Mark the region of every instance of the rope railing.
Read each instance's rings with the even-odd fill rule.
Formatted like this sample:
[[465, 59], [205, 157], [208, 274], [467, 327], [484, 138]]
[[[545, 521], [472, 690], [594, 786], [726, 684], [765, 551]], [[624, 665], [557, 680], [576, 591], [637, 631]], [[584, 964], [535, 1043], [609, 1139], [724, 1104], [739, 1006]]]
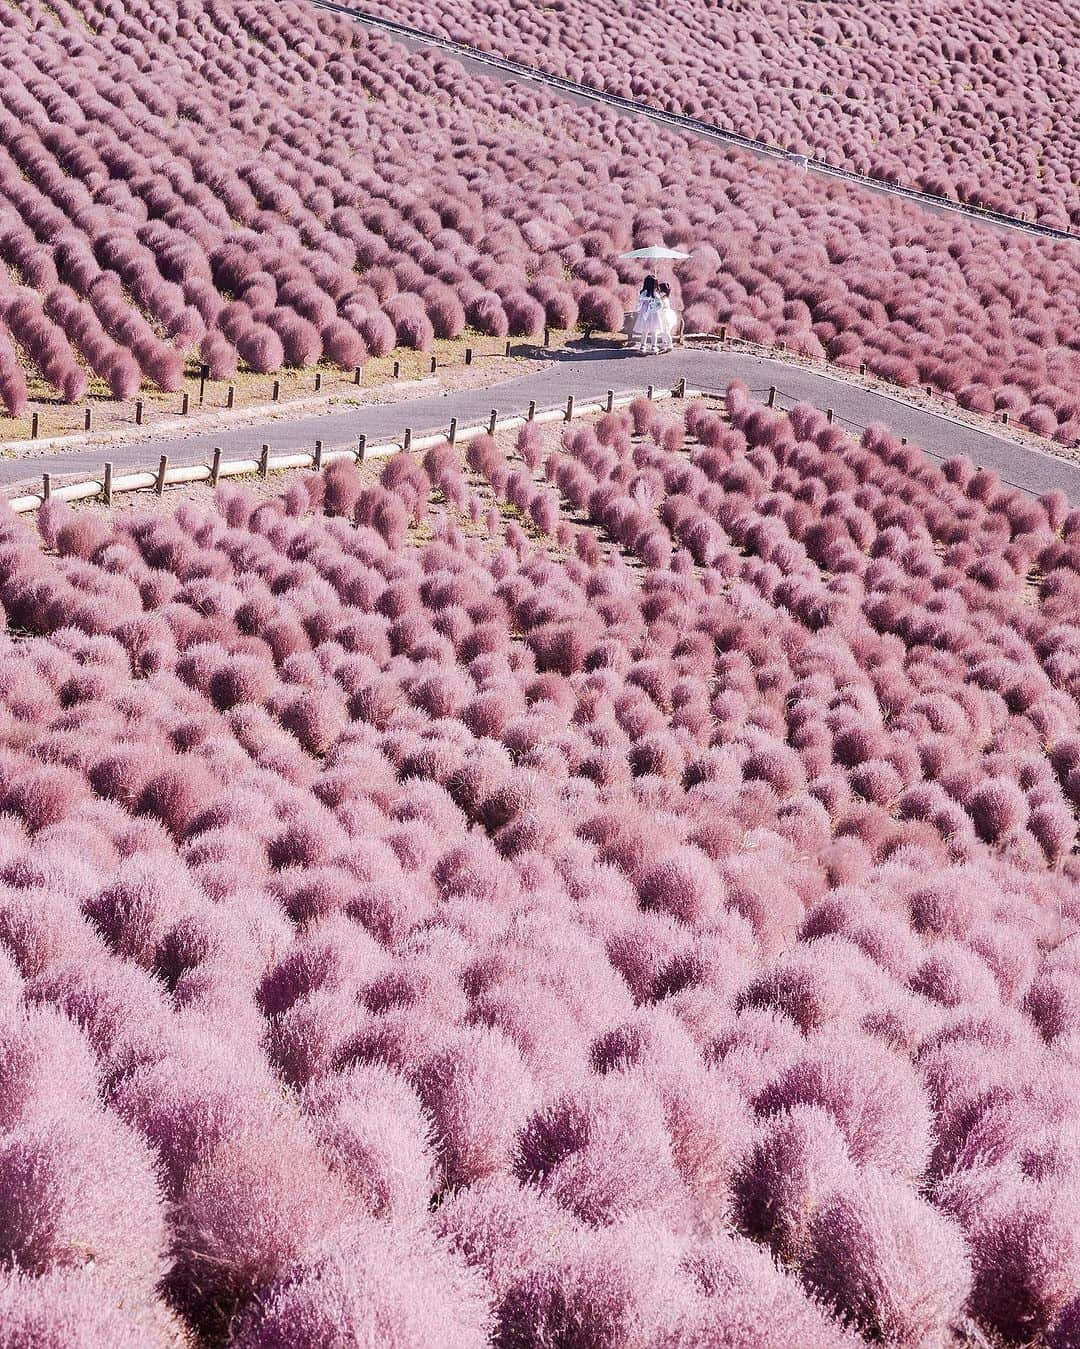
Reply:
[[689, 389], [683, 377], [670, 388], [633, 388], [625, 390], [608, 390], [602, 399], [579, 400], [572, 393], [561, 403], [540, 409], [532, 401], [525, 412], [506, 416], [493, 408], [487, 421], [460, 427], [452, 417], [448, 426], [417, 432], [406, 425], [400, 437], [369, 445], [365, 435], [359, 435], [351, 446], [328, 449], [317, 439], [312, 448], [271, 454], [269, 445], [264, 443], [257, 454], [226, 460], [220, 447], [214, 449], [210, 463], [171, 465], [168, 455], [161, 455], [156, 469], [138, 469], [121, 474], [114, 473], [114, 463], [105, 461], [100, 476], [54, 485], [54, 472], [43, 472], [40, 489], [8, 497], [8, 506], [16, 513], [31, 513], [51, 498], [68, 502], [98, 499], [111, 506], [114, 495], [134, 491], [152, 491], [160, 497], [167, 486], [200, 483], [216, 486], [222, 478], [254, 475], [264, 479], [271, 473], [304, 469], [320, 471], [338, 460], [357, 462], [388, 457], [404, 449], [425, 450], [442, 443], [461, 444], [484, 434], [515, 429], [531, 421], [539, 423], [564, 422], [624, 407], [640, 396], [656, 401], [692, 396], [698, 391]]
[[1080, 232], [1050, 226], [1019, 216], [970, 203], [961, 202], [920, 189], [868, 176], [698, 119], [551, 74], [510, 58], [499, 56], [446, 37], [331, 0], [311, 0], [316, 7], [349, 17], [365, 26], [447, 52], [531, 82], [539, 83], [590, 101], [599, 102], [678, 130], [716, 141], [823, 176], [843, 180], [868, 190], [895, 196], [930, 209], [953, 212], [978, 221], [1058, 240], [1080, 241]]

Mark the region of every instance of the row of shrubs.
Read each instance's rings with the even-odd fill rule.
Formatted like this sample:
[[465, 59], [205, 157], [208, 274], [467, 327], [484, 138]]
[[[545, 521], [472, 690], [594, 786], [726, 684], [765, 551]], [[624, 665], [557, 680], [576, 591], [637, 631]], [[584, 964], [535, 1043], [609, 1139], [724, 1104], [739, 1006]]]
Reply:
[[230, 484], [209, 499], [113, 515], [48, 502], [32, 530], [9, 513], [0, 519], [0, 597], [10, 630], [0, 641], [0, 1338], [12, 1344], [171, 1345], [187, 1337], [260, 1349], [341, 1341], [419, 1347], [921, 1345], [970, 1334], [1067, 1347], [1078, 1325], [1076, 1042], [1080, 1031], [1075, 830], [1080, 754], [1077, 514], [1058, 492], [1032, 502], [961, 458], [939, 470], [879, 427], [855, 442], [810, 406], [774, 413], [732, 386], [725, 419], [698, 402], [667, 415], [645, 400], [591, 424], [502, 440], [394, 457], [375, 478], [342, 461], [270, 497]]

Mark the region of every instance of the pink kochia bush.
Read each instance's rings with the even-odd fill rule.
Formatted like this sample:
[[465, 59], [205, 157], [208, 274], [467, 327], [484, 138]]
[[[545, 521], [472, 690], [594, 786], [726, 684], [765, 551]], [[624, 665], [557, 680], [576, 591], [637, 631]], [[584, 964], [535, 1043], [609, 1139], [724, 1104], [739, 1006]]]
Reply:
[[[1072, 446], [1080, 435], [1076, 345], [1080, 303], [1074, 245], [994, 230], [698, 141], [530, 86], [470, 76], [436, 50], [409, 51], [352, 21], [293, 0], [185, 0], [183, 7], [81, 0], [53, 9], [17, 0], [0, 30], [4, 86], [0, 93], [0, 400], [12, 417], [25, 413], [30, 374], [69, 399], [83, 398], [90, 378], [122, 399], [145, 381], [175, 392], [196, 361], [216, 379], [324, 361], [351, 369], [400, 345], [422, 350], [471, 329], [492, 336], [537, 336], [547, 327], [619, 330], [640, 286], [641, 266], [618, 255], [659, 242], [693, 253], [675, 272], [675, 299], [691, 333], [718, 330], [945, 395], [986, 416], [1002, 410], [1035, 434]], [[507, 0], [440, 0], [415, 16], [592, 82], [599, 67], [609, 88], [657, 100], [888, 178], [913, 176], [950, 196], [1013, 206], [1076, 226], [1077, 141], [1045, 109], [1076, 101], [1068, 59], [1073, 34], [1049, 0], [977, 7], [947, 33], [927, 0], [896, 21], [844, 0], [837, 13], [807, 26], [770, 0], [755, 31], [699, 2], [685, 10], [692, 51], [678, 57], [686, 78], [671, 85], [667, 10], [650, 0], [633, 17], [588, 12], [582, 0], [508, 20]], [[698, 565], [713, 565], [719, 546], [715, 521], [683, 519], [676, 533]], [[649, 522], [640, 485], [634, 512], [608, 501], [603, 524], [622, 542]], [[861, 527], [831, 518], [811, 551], [832, 553]], [[876, 763], [863, 773], [869, 801], [885, 805], [892, 778]], [[654, 526], [641, 541], [650, 567], [664, 562], [665, 538]], [[548, 534], [551, 508], [544, 497], [520, 506]], [[674, 454], [685, 435], [675, 420], [658, 442]], [[1013, 561], [971, 557], [969, 564], [1017, 573]], [[715, 450], [716, 422], [699, 443]]]
[[[426, 5], [376, 2], [375, 12], [535, 65], [550, 73], [701, 119], [882, 179], [912, 184], [932, 193], [1016, 213], [1024, 211], [1057, 226], [1080, 226], [1080, 208], [1069, 188], [1076, 181], [1080, 142], [1074, 129], [1054, 130], [1035, 111], [1076, 93], [1066, 54], [1072, 37], [1061, 11], [1043, 0], [1030, 4], [970, 4], [954, 28], [941, 30], [937, 6], [925, 0], [906, 5], [901, 18], [843, 0], [809, 26], [798, 25], [787, 0], [768, 0], [760, 9], [761, 31], [751, 34], [736, 17], [699, 2], [686, 6], [683, 31], [674, 38], [664, 5], [648, 0], [630, 15], [617, 9], [599, 11], [579, 0], [521, 15], [508, 0], [439, 0]], [[1007, 100], [1007, 129], [1000, 136], [988, 116], [989, 100]], [[669, 79], [678, 52], [680, 81]], [[1020, 89], [1019, 71], [1032, 82]]]
[[[734, 384], [724, 402], [661, 416], [647, 400], [557, 437], [538, 429], [388, 461], [296, 476], [278, 500], [230, 484], [210, 499], [113, 516], [51, 503], [29, 523], [0, 513], [0, 822], [0, 1346], [225, 1344], [264, 1349], [342, 1342], [396, 1346], [718, 1346], [1075, 1342], [1080, 1281], [1077, 1043], [1080, 1027], [1075, 809], [1080, 800], [1080, 593], [1077, 521], [1057, 494], [1031, 501], [955, 459], [940, 469], [878, 427], [854, 441], [811, 407], [769, 411]], [[547, 516], [530, 534], [490, 503], [540, 497]], [[270, 287], [231, 253], [219, 267], [254, 297]], [[320, 301], [283, 280], [316, 327]]]

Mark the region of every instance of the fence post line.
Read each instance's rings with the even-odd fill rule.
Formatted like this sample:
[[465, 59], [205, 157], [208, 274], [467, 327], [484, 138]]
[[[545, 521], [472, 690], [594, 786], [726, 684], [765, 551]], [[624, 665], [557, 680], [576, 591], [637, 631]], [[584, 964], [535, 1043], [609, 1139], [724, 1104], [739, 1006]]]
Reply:
[[163, 494], [168, 463], [168, 455], [160, 455], [159, 466], [155, 486], [155, 492], [160, 498]]
[[453, 446], [456, 440], [457, 424], [457, 420], [455, 416], [450, 419], [447, 440], [449, 445]]
[[112, 487], [113, 465], [111, 461], [106, 461], [104, 465], [103, 482], [103, 501], [106, 506], [112, 505]]
[[314, 443], [314, 450], [312, 463], [313, 471], [321, 471], [323, 447], [323, 441], [317, 439]]
[[494, 434], [496, 427], [498, 414], [496, 409], [491, 409], [489, 420], [488, 430], [489, 434]]
[[45, 471], [42, 476], [42, 498], [44, 502], [51, 498], [51, 474]]
[[770, 408], [775, 406], [777, 392], [777, 388], [774, 386], [770, 386], [768, 394], [767, 405]]
[[536, 405], [535, 400], [530, 400], [528, 407], [527, 420], [531, 422], [535, 419]]
[[268, 463], [270, 447], [268, 443], [262, 443], [259, 464], [259, 474], [261, 478], [266, 479], [268, 471]]
[[568, 422], [572, 421], [574, 406], [574, 397], [571, 393], [567, 398], [566, 408], [564, 416], [565, 421]]
[[357, 443], [356, 458], [356, 462], [363, 462], [365, 458], [366, 448], [366, 435], [362, 434], [358, 437]]
[[214, 447], [212, 454], [212, 458], [210, 482], [212, 487], [216, 487], [218, 483], [222, 453], [221, 447]]
[[38, 411], [34, 411], [31, 416], [31, 425], [30, 438], [35, 441], [39, 435], [40, 420]]

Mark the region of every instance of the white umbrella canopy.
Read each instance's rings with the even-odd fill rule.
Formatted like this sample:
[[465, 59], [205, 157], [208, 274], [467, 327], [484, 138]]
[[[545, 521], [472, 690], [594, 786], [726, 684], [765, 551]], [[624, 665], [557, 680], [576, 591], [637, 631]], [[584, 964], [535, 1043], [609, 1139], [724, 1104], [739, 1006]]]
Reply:
[[688, 258], [692, 255], [688, 252], [656, 245], [628, 251], [619, 255], [620, 259], [663, 260], [683, 260]]

